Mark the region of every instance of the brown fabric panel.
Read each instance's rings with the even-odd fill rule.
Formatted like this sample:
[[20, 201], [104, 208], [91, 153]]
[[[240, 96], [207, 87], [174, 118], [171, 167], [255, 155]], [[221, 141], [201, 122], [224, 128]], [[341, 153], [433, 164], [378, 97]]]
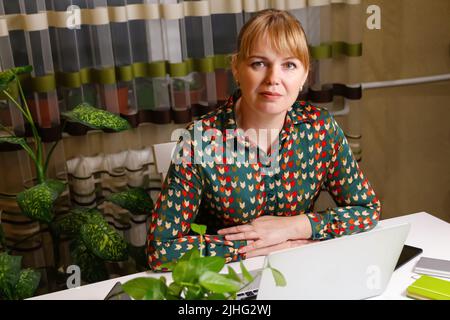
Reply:
[[381, 10], [381, 30], [369, 30], [364, 27], [363, 43], [364, 47], [362, 69], [363, 82], [380, 81], [450, 73], [450, 1], [444, 0], [425, 1], [421, 0], [363, 0], [363, 9], [372, 4], [380, 6]]
[[362, 101], [362, 118], [361, 122], [363, 153], [362, 170], [372, 184], [382, 204], [382, 218], [388, 218], [421, 211], [426, 211], [440, 218], [450, 222], [450, 127], [447, 122], [450, 117], [449, 101], [450, 97], [450, 81], [436, 83], [369, 90], [365, 91]]

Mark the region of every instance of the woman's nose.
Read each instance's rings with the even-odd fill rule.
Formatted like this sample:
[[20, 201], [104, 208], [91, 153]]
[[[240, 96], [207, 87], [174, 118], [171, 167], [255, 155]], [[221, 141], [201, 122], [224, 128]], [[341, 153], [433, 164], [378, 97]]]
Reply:
[[280, 82], [280, 70], [275, 66], [271, 66], [271, 67], [267, 69], [266, 82], [267, 85], [278, 85]]

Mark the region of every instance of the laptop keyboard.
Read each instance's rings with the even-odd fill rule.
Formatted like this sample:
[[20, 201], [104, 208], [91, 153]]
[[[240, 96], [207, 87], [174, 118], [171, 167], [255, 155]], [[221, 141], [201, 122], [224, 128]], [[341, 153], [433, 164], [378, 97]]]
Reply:
[[237, 293], [237, 300], [252, 300], [256, 299], [261, 278], [258, 274], [261, 270], [262, 269], [259, 269], [248, 272], [255, 278], [254, 281], [250, 284], [249, 284], [247, 288], [244, 288], [244, 290]]
[[237, 294], [237, 300], [255, 300], [257, 296], [258, 292], [258, 289], [253, 289], [255, 290], [241, 292]]

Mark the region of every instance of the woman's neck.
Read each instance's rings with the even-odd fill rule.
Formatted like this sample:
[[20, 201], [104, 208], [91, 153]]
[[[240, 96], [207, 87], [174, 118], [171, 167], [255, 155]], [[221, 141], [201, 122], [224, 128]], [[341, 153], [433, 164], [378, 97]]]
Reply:
[[285, 119], [286, 112], [272, 115], [263, 114], [255, 112], [248, 107], [242, 105], [242, 97], [236, 103], [235, 108], [236, 126], [244, 131], [246, 137], [247, 137], [262, 150], [267, 153], [270, 147], [278, 138], [279, 133], [283, 127]]
[[283, 127], [287, 111], [279, 114], [266, 114], [255, 112], [248, 107], [242, 105], [242, 97], [236, 102], [235, 109], [236, 125], [245, 131], [249, 129], [254, 129], [257, 131], [261, 129], [271, 130], [272, 129], [280, 131]]

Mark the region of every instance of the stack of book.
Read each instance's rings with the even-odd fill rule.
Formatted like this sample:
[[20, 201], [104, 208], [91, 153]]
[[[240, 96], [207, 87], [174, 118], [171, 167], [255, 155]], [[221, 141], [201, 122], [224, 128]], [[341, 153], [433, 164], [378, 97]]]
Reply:
[[414, 271], [415, 272], [423, 275], [407, 288], [406, 295], [414, 299], [427, 300], [450, 300], [450, 281], [444, 280], [436, 277], [450, 277], [450, 261], [445, 260], [422, 257], [415, 266]]

